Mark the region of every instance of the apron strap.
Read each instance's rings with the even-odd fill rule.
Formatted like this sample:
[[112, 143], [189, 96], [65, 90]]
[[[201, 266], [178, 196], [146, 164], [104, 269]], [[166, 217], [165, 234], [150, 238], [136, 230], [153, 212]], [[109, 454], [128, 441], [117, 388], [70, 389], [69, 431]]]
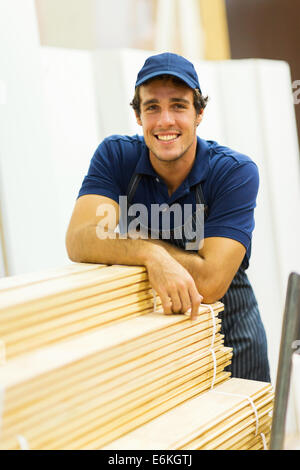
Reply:
[[199, 204], [203, 204], [204, 206], [204, 213], [207, 218], [208, 214], [208, 206], [205, 202], [205, 201], [202, 189], [201, 183], [198, 183], [195, 189], [196, 195], [196, 203]]
[[138, 185], [141, 179], [142, 176], [143, 175], [134, 173], [132, 176], [127, 189], [127, 200], [128, 206], [130, 205], [133, 197], [136, 191]]

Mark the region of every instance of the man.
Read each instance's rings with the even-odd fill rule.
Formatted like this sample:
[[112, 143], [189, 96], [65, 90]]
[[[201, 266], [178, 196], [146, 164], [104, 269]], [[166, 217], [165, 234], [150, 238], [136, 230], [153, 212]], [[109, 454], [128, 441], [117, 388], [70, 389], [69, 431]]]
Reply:
[[[151, 285], [159, 293], [165, 314], [185, 312], [191, 308], [191, 319], [196, 318], [200, 302], [212, 303], [220, 299], [226, 307], [222, 316], [222, 328], [225, 335], [225, 345], [233, 347], [234, 353], [231, 368], [233, 376], [257, 380], [270, 381], [265, 332], [260, 317], [255, 297], [245, 271], [248, 267], [251, 250], [251, 238], [254, 225], [253, 215], [258, 187], [258, 173], [256, 165], [246, 156], [213, 142], [200, 139], [196, 134], [197, 126], [201, 123], [207, 99], [203, 97], [194, 66], [184, 58], [175, 54], [166, 53], [148, 57], [137, 78], [134, 98], [132, 102], [138, 124], [142, 126], [144, 137], [136, 136], [131, 137], [117, 135], [106, 138], [99, 146], [92, 159], [88, 173], [83, 182], [69, 226], [66, 242], [69, 256], [73, 261], [111, 264], [146, 265]], [[165, 207], [168, 212], [175, 203], [181, 207], [191, 204], [196, 214], [197, 203], [205, 205], [204, 242], [198, 250], [191, 251], [187, 249], [188, 242], [183, 231], [181, 240], [174, 236], [176, 225], [173, 220], [169, 241], [162, 236], [161, 218], [157, 228], [160, 239], [147, 238], [140, 225], [140, 236], [116, 236], [114, 230], [120, 219], [120, 196], [127, 196], [128, 207], [140, 202], [150, 211], [154, 204]], [[151, 224], [148, 217], [148, 230], [152, 229]]]

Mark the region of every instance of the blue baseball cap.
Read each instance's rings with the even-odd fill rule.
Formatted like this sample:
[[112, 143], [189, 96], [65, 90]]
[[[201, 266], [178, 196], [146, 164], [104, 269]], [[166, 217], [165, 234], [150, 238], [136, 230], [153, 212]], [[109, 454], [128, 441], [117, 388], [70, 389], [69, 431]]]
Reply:
[[201, 92], [197, 74], [193, 64], [183, 57], [173, 53], [168, 52], [148, 57], [138, 74], [135, 86], [136, 87], [143, 84], [147, 80], [163, 74], [174, 76], [180, 79], [192, 89], [198, 88]]

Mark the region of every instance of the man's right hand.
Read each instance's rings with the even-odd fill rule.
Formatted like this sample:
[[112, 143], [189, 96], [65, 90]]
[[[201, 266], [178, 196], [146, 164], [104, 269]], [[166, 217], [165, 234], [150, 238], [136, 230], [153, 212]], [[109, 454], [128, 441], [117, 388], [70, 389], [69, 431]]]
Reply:
[[186, 269], [179, 263], [164, 249], [158, 246], [150, 246], [149, 242], [149, 251], [151, 252], [147, 258], [146, 263], [150, 284], [160, 297], [165, 314], [180, 313], [185, 313], [191, 308], [191, 319], [194, 320], [197, 318], [199, 308], [203, 298], [199, 293], [192, 277]]

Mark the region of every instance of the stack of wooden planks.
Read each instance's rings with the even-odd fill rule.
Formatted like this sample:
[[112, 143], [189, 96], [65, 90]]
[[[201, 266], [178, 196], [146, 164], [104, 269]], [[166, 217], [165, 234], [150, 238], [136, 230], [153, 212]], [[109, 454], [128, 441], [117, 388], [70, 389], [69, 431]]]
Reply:
[[157, 450], [161, 449], [186, 450], [254, 450], [267, 449], [269, 444], [274, 396], [272, 386], [267, 383], [242, 379], [232, 378], [202, 395], [189, 400], [170, 411], [110, 444], [103, 449], [117, 450], [146, 449]]
[[47, 345], [97, 329], [106, 324], [153, 311], [153, 292], [149, 284], [145, 267], [110, 266], [91, 264], [77, 264], [73, 265], [48, 271], [5, 278], [0, 280], [0, 339], [5, 348], [6, 358], [9, 359]]
[[[217, 448], [225, 443], [234, 448], [239, 445], [261, 446], [258, 433], [253, 437], [253, 410], [249, 409], [249, 399], [254, 401], [260, 422], [254, 427], [268, 439], [271, 418], [265, 415], [271, 408], [271, 393], [269, 385], [255, 382], [257, 389], [246, 389], [248, 381], [239, 381], [235, 386], [225, 368], [231, 363], [232, 349], [225, 347], [218, 313], [223, 310], [223, 304], [201, 305], [197, 321], [191, 321], [188, 315], [164, 315], [160, 308], [160, 301], [149, 284], [145, 267], [135, 267], [75, 264], [60, 269], [3, 279], [0, 283], [0, 324], [4, 363], [0, 368], [0, 422], [2, 426], [0, 449], [98, 449], [122, 445], [124, 438], [132, 445], [132, 437], [148, 426], [155, 426], [159, 420], [168, 421], [169, 414], [178, 412], [179, 420], [184, 424], [182, 407], [187, 405], [191, 419], [194, 411], [193, 427], [178, 426], [182, 432], [175, 442], [170, 434], [169, 445], [178, 448]], [[214, 393], [225, 385], [241, 395], [253, 394], [251, 399]], [[142, 449], [152, 447], [153, 437], [146, 442], [141, 440]], [[215, 410], [216, 415], [207, 413], [209, 409]], [[162, 437], [161, 446], [166, 447], [166, 442]], [[235, 434], [230, 435], [232, 426]], [[222, 415], [222, 422], [217, 419]]]
[[7, 361], [1, 368], [1, 386], [3, 403], [1, 449], [15, 449], [26, 446], [32, 449], [98, 449], [192, 397], [197, 396], [211, 387], [228, 379], [230, 374], [223, 369], [230, 364], [232, 349], [223, 347], [223, 337], [220, 333], [221, 322], [217, 317], [218, 312], [224, 310], [220, 301], [212, 306], [201, 306], [198, 320], [192, 322], [188, 315], [165, 315], [160, 311], [153, 311], [154, 299], [144, 268], [118, 266], [74, 265], [61, 270], [6, 279], [0, 285], [0, 302], [2, 311], [1, 326]]

